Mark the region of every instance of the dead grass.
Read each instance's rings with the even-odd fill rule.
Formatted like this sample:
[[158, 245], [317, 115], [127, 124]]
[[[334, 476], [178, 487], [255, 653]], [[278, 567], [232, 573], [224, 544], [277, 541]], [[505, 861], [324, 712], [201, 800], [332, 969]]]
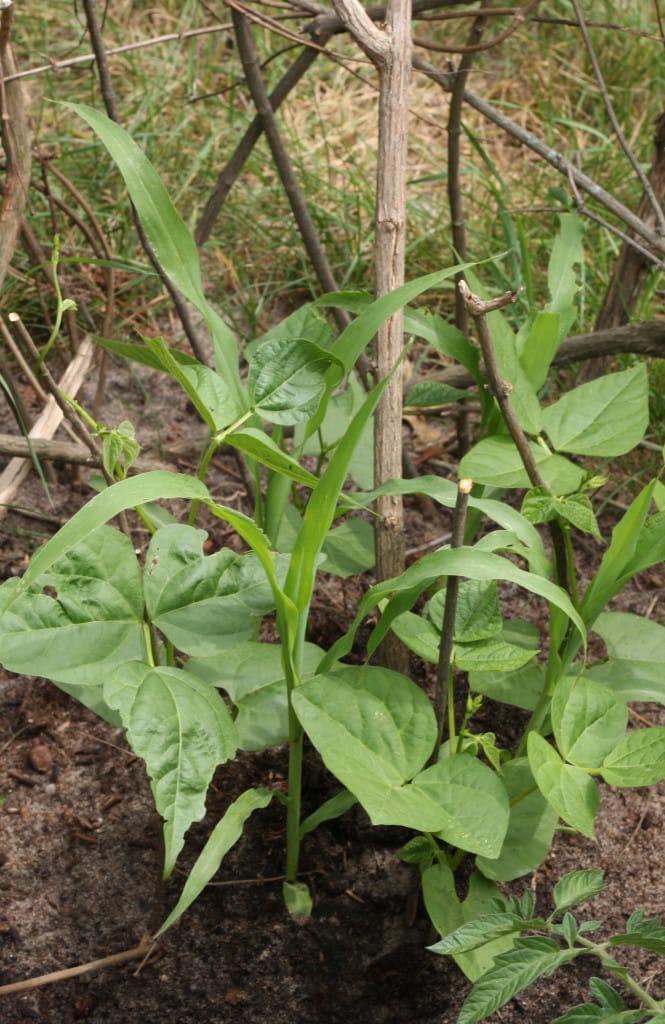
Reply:
[[[157, 166], [186, 220], [193, 227], [216, 177], [252, 115], [229, 31], [159, 44], [109, 59], [124, 123]], [[376, 145], [376, 90], [373, 71], [350, 41], [337, 35], [331, 48], [345, 58], [343, 63], [321, 57], [282, 109], [280, 120], [340, 286], [371, 287], [373, 198]], [[479, 55], [468, 86], [581, 165], [628, 204], [636, 204], [640, 191], [608, 129], [597, 87], [578, 37], [568, 26], [527, 23], [498, 49]], [[204, 257], [213, 295], [244, 335], [266, 328], [276, 312], [317, 291], [264, 141], [258, 145], [226, 203]], [[546, 300], [541, 272], [556, 225], [550, 188], [567, 184], [497, 128], [468, 110], [464, 120], [471, 137], [464, 142], [464, 188], [468, 204], [470, 255], [478, 260], [507, 249], [507, 217], [524, 232], [542, 301]], [[90, 201], [118, 257], [125, 261], [141, 259], [120, 180], [97, 142], [57, 100], [101, 104], [94, 72], [88, 63], [29, 79], [36, 141]], [[446, 184], [446, 126], [449, 97], [418, 73], [413, 78], [408, 190], [410, 218], [409, 277], [430, 271], [450, 261]], [[651, 1], [641, 0], [609, 13], [628, 30], [594, 29], [593, 36], [620, 119], [641, 160], [649, 164], [651, 128], [665, 72]], [[36, 2], [15, 12], [13, 42], [21, 68], [90, 52], [82, 16], [72, 4]], [[173, 0], [160, 0], [145, 10], [121, 0], [105, 12], [104, 33], [109, 48], [215, 23], [212, 14], [192, 0], [179, 7]], [[617, 243], [592, 226], [586, 233], [589, 256], [588, 323], [600, 301]], [[56, 230], [63, 236], [63, 255], [89, 259], [86, 244], [64, 216], [53, 217], [45, 201], [34, 194], [33, 223], [47, 249]], [[257, 32], [270, 87], [293, 58], [284, 41], [263, 30]], [[438, 39], [465, 38], [469, 23], [420, 23], [417, 34]], [[19, 260], [9, 290], [15, 303], [31, 266]], [[607, 22], [609, 6], [599, 0], [587, 5], [589, 16]], [[547, 15], [570, 17], [569, 4], [555, 3], [547, 6]], [[432, 62], [445, 67], [446, 57], [431, 53]], [[506, 22], [497, 20], [487, 34], [495, 34]], [[226, 10], [218, 9], [218, 25], [228, 18]]]

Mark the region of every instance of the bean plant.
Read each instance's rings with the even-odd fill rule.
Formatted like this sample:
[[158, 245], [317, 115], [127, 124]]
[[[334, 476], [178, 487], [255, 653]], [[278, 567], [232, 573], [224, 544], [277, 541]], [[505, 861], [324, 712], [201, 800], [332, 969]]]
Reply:
[[[665, 557], [665, 514], [654, 510], [655, 479], [643, 486], [610, 534], [597, 574], [581, 593], [574, 566], [576, 530], [601, 539], [591, 497], [601, 482], [598, 462], [631, 451], [647, 430], [648, 384], [644, 363], [573, 388], [555, 401], [544, 401], [552, 359], [575, 319], [582, 253], [579, 223], [573, 214], [564, 214], [549, 266], [550, 304], [518, 327], [499, 309], [487, 318], [501, 373], [511, 386], [511, 402], [546, 483], [530, 487], [518, 448], [503, 423], [475, 346], [440, 317], [409, 306], [421, 294], [453, 279], [460, 266], [423, 277], [378, 300], [343, 292], [306, 305], [247, 346], [247, 379], [241, 376], [237, 341], [203, 293], [197, 248], [150, 164], [125, 131], [90, 108], [76, 107], [116, 160], [163, 271], [201, 315], [213, 340], [214, 368], [154, 337], [135, 344], [99, 339], [113, 354], [162, 370], [183, 388], [210, 433], [196, 476], [162, 471], [128, 475], [138, 449], [130, 425], [91, 424], [103, 443], [105, 469], [114, 482], [96, 495], [33, 557], [24, 575], [0, 586], [0, 659], [10, 671], [45, 677], [124, 730], [132, 749], [145, 761], [157, 809], [164, 820], [165, 877], [171, 875], [191, 824], [203, 817], [207, 789], [217, 768], [240, 752], [289, 745], [288, 791], [252, 787], [232, 803], [214, 829], [156, 938], [177, 921], [213, 877], [252, 813], [279, 799], [286, 812], [285, 903], [291, 913], [310, 914], [313, 898], [298, 873], [301, 842], [312, 829], [360, 804], [374, 825], [402, 826], [413, 834], [398, 856], [418, 866], [426, 908], [442, 940], [436, 951], [450, 953], [476, 985], [525, 948], [524, 926], [553, 931], [552, 921], [533, 924], [530, 907], [502, 902], [512, 924], [473, 946], [502, 895], [498, 886], [540, 866], [560, 825], [593, 838], [599, 805], [598, 782], [627, 787], [648, 785], [665, 778], [665, 728], [629, 729], [628, 703], [664, 700], [665, 627], [633, 615], [606, 610], [627, 581]], [[361, 514], [377, 497], [367, 453], [381, 385], [365, 393], [353, 370], [383, 320], [405, 306], [407, 331], [466, 367], [481, 387], [481, 438], [461, 462], [460, 473], [473, 482], [462, 541], [424, 555], [397, 577], [368, 587], [350, 627], [328, 651], [308, 641], [310, 610], [319, 571], [348, 575], [372, 568], [371, 524]], [[443, 670], [444, 713], [411, 678], [372, 664], [372, 656], [391, 629], [420, 657], [441, 667], [446, 606], [453, 644]], [[214, 500], [205, 482], [212, 457], [222, 446], [241, 453], [258, 486], [251, 516]], [[484, 696], [531, 713], [515, 751], [499, 749], [494, 733], [476, 729], [475, 718]], [[305, 736], [340, 785], [337, 794], [304, 819], [301, 812]], [[529, 621], [503, 618], [499, 597], [501, 581], [544, 603], [548, 611], [547, 654], [539, 657], [541, 636]], [[457, 483], [427, 476], [387, 483], [381, 494], [422, 493], [446, 509], [460, 508]], [[202, 506], [229, 525], [247, 549], [206, 552], [207, 533], [196, 525]], [[112, 520], [127, 509], [136, 509], [152, 534], [143, 559]], [[556, 522], [568, 557], [563, 577], [537, 527]], [[360, 626], [372, 612], [377, 616], [362, 664], [345, 664]], [[459, 397], [427, 381], [408, 400], [426, 407]], [[358, 314], [337, 338], [322, 311], [336, 303]], [[592, 629], [605, 641], [608, 658], [592, 665], [587, 658], [587, 635]], [[455, 873], [463, 860], [474, 862], [465, 901], [456, 894]], [[159, 503], [172, 498], [189, 502], [188, 521], [180, 523]], [[469, 698], [460, 717], [455, 670], [468, 674]], [[258, 640], [265, 616], [273, 616], [279, 642]], [[505, 488], [525, 491], [520, 511], [502, 499]], [[450, 614], [451, 579], [457, 592], [455, 615]], [[556, 935], [574, 931], [566, 916]], [[471, 266], [466, 278], [480, 290]]]

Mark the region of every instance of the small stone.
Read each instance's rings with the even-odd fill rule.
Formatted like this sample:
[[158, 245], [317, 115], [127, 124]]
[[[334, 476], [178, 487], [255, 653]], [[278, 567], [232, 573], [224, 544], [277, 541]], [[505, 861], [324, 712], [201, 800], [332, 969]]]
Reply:
[[32, 769], [38, 772], [43, 773], [47, 772], [51, 766], [53, 758], [50, 750], [46, 745], [38, 744], [31, 748], [28, 754], [28, 761]]

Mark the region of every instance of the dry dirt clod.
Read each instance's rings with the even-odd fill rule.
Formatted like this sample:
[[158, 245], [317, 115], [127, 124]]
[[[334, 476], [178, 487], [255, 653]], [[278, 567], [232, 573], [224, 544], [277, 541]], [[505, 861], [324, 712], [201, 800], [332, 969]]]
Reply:
[[48, 746], [43, 744], [39, 744], [32, 747], [28, 753], [28, 762], [31, 768], [36, 771], [41, 773], [45, 773], [50, 769], [53, 759], [52, 754]]

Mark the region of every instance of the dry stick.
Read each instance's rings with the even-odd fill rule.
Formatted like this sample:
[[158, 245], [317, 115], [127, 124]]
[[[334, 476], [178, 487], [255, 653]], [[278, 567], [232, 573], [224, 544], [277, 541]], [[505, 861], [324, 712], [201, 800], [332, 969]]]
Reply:
[[[453, 575], [447, 577], [445, 602], [439, 650], [434, 706], [437, 722], [437, 739], [430, 763], [436, 763], [442, 743], [446, 716], [446, 706], [448, 711], [448, 733], [452, 748], [455, 740], [454, 695], [451, 683], [451, 667], [459, 585], [459, 576]], [[471, 479], [461, 479], [458, 483], [457, 499], [454, 511], [450, 547], [459, 549], [463, 544], [468, 503], [473, 484]], [[456, 752], [451, 748], [451, 754]]]
[[571, 0], [589, 58], [591, 62], [605, 108], [615, 134], [623, 151], [642, 185], [645, 194], [648, 198], [658, 223], [658, 231], [665, 236], [665, 214], [648, 178], [639, 162], [636, 158], [623, 132], [616, 115], [589, 33], [585, 24], [578, 0]]
[[[530, 149], [565, 176], [570, 175], [578, 187], [612, 213], [659, 253], [665, 253], [665, 239], [594, 181], [567, 161], [561, 154], [536, 136], [505, 116], [490, 104], [466, 88], [464, 94], [465, 102], [518, 141]], [[414, 57], [413, 65], [442, 87], [447, 92], [453, 91], [453, 76], [436, 68], [432, 65], [418, 57]]]
[[[324, 292], [337, 290], [337, 286], [315, 226], [308, 209], [280, 131], [261, 73], [259, 60], [248, 19], [234, 8], [232, 14], [238, 49], [249, 89], [254, 103], [261, 120], [275, 163], [306, 249], [320, 285]], [[345, 310], [336, 309], [332, 312], [341, 331], [350, 323], [350, 316]]]
[[[484, 42], [471, 43], [459, 46], [449, 46], [414, 37], [414, 45], [430, 50], [447, 53], [469, 55], [485, 51], [500, 45], [523, 25], [531, 11], [539, 4], [541, 0], [527, 0], [524, 7], [511, 10], [513, 22], [491, 40]], [[483, 8], [477, 14], [478, 18], [484, 20], [487, 15], [494, 13], [490, 8]]]
[[[473, 64], [474, 50], [467, 49], [456, 70], [450, 101], [447, 138], [447, 192], [450, 211], [453, 254], [456, 260], [464, 263], [467, 259], [467, 252], [464, 207], [460, 175], [461, 153], [460, 145], [463, 101], [466, 78]], [[460, 290], [455, 290], [455, 324], [464, 336], [468, 336], [468, 312]], [[469, 417], [462, 415], [457, 420], [457, 442], [460, 457], [466, 453], [470, 446]], [[486, 22], [485, 14], [479, 15], [474, 20], [468, 37], [470, 45], [474, 46], [481, 40]], [[454, 276], [457, 284], [464, 279], [464, 273], [460, 271]]]
[[102, 969], [124, 963], [130, 960], [148, 956], [154, 948], [154, 943], [150, 942], [131, 949], [70, 968], [60, 970], [22, 981], [0, 986], [0, 996], [23, 992], [57, 982], [79, 976], [88, 972]]
[[[605, 355], [609, 356], [628, 353], [665, 359], [665, 319], [631, 324], [581, 335], [571, 336], [562, 342], [553, 360], [553, 365], [563, 365]], [[410, 381], [405, 393], [407, 404], [409, 390], [424, 379], [441, 382], [463, 389], [473, 387], [475, 382], [473, 378], [465, 368], [457, 365], [452, 365], [441, 371], [429, 371], [424, 375], [416, 376]]]
[[16, 67], [9, 39], [13, 9], [10, 5], [1, 11], [0, 19], [0, 139], [5, 155], [7, 167], [7, 176], [0, 207], [0, 283], [1, 287], [14, 254], [29, 190], [32, 153], [31, 146], [31, 136], [23, 87], [21, 83], [7, 83], [3, 77], [15, 71]]
[[[257, 114], [250, 124], [227, 164], [219, 174], [213, 190], [208, 199], [194, 233], [196, 243], [200, 246], [207, 241], [224, 202], [263, 131], [263, 118]], [[269, 100], [272, 109], [276, 111], [319, 55], [319, 49], [306, 47], [284, 75], [270, 95]]]
[[[409, 0], [390, 0], [385, 9], [386, 30], [378, 29], [358, 0], [334, 0], [335, 10], [363, 51], [376, 67], [379, 77], [379, 100], [375, 238], [375, 293], [378, 298], [395, 290], [405, 280], [406, 192], [410, 75], [411, 71], [411, 13]], [[375, 417], [375, 483], [377, 487], [402, 475], [402, 380], [400, 374], [393, 374], [383, 392]], [[397, 576], [404, 571], [405, 552], [403, 502], [401, 496], [386, 496], [377, 499], [376, 554], [377, 578], [383, 580]], [[404, 344], [404, 310], [399, 310], [380, 326], [375, 343], [378, 381], [388, 378], [401, 355]], [[380, 648], [379, 659], [388, 667], [408, 673], [408, 652], [394, 634], [388, 634]]]
[[[497, 401], [503, 419], [507, 426], [515, 444], [532, 486], [548, 488], [534, 457], [525, 434], [516, 415], [509, 397], [513, 385], [502, 380], [486, 318], [489, 312], [503, 308], [516, 300], [518, 291], [510, 291], [494, 300], [485, 301], [473, 293], [464, 280], [458, 286], [474, 319], [491, 392]], [[554, 519], [549, 525], [555, 559], [556, 582], [570, 592], [570, 586], [567, 551], [563, 532], [558, 521]]]
[[[146, 234], [133, 204], [131, 204], [135, 223], [141, 244], [155, 270], [167, 289], [177, 312], [188, 340], [197, 359], [205, 365], [208, 361], [206, 351], [192, 318], [190, 307], [162, 269]], [[83, 7], [100, 78], [100, 86], [106, 110], [109, 118], [119, 124], [120, 120], [101, 30], [96, 8], [95, 0], [83, 0]]]

